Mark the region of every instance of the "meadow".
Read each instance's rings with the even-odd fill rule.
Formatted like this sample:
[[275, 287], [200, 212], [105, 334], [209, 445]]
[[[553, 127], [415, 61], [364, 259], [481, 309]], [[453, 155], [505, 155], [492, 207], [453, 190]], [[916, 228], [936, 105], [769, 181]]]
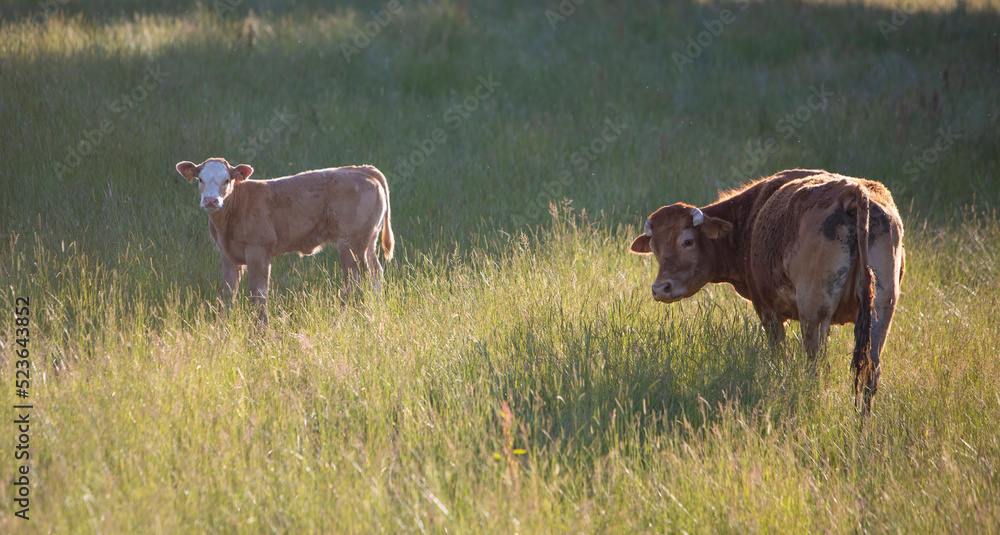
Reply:
[[[0, 533], [622, 533], [805, 532], [1000, 533], [1000, 21], [996, 0], [732, 2], [574, 0], [527, 2], [393, 0], [381, 3], [261, 0], [141, 1], [13, 0], [0, 4], [0, 381]], [[770, 350], [751, 306], [726, 285], [710, 286], [686, 301], [664, 306], [649, 298], [655, 261], [629, 254], [627, 247], [653, 209], [678, 201], [707, 205], [721, 191], [785, 168], [817, 168], [879, 180], [892, 190], [906, 226], [907, 267], [872, 416], [863, 421], [852, 404], [851, 327], [832, 328], [826, 361], [810, 367], [792, 321], [785, 349]], [[337, 251], [279, 257], [272, 268], [269, 329], [257, 330], [245, 290], [231, 312], [221, 314], [219, 262], [195, 188], [174, 171], [175, 162], [217, 156], [254, 166], [256, 179], [339, 165], [372, 163], [388, 176], [398, 250], [381, 291], [342, 307]], [[26, 399], [17, 396], [16, 360], [25, 337], [31, 370]], [[30, 432], [13, 423], [22, 404], [30, 403]], [[18, 317], [29, 317], [30, 336], [17, 335]], [[31, 508], [19, 516], [18, 493], [27, 493]]]

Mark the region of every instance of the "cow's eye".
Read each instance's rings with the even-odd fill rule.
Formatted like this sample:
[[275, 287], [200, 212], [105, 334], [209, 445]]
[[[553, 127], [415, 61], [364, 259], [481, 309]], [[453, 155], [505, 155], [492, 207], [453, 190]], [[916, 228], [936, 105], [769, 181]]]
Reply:
[[686, 239], [683, 243], [683, 247], [687, 248], [692, 246], [693, 245], [693, 241], [690, 239]]

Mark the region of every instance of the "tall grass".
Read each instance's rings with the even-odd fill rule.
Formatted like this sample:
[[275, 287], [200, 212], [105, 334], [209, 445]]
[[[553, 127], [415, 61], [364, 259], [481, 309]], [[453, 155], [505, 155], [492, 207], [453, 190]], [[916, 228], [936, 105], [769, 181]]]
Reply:
[[[220, 14], [210, 4], [107, 1], [69, 4], [38, 22], [34, 2], [0, 7], [0, 304], [9, 311], [19, 295], [32, 299], [31, 521], [13, 517], [13, 435], [0, 462], [0, 531], [7, 532], [748, 532], [997, 532], [1000, 528], [1000, 328], [997, 323], [1000, 220], [997, 215], [997, 5], [928, 3], [885, 37], [878, 23], [893, 20], [892, 6], [837, 3], [751, 4], [681, 73], [672, 59], [723, 8], [739, 11], [743, 3], [584, 3], [553, 28], [544, 12], [560, 4], [410, 2], [349, 62], [339, 47], [372, 19], [370, 5], [247, 2]], [[710, 287], [687, 301], [663, 307], [648, 298], [653, 264], [626, 251], [644, 216], [669, 201], [711, 202], [717, 190], [788, 167], [816, 167], [885, 181], [905, 213], [907, 269], [872, 417], [864, 426], [852, 407], [849, 328], [834, 328], [826, 360], [812, 367], [798, 348], [798, 325], [788, 325], [789, 347], [778, 354], [769, 350], [751, 307], [726, 286]], [[388, 174], [399, 250], [380, 293], [340, 307], [336, 252], [277, 258], [272, 275], [269, 330], [257, 332], [244, 295], [228, 312], [218, 307], [219, 265], [192, 187], [172, 170], [174, 162], [214, 156], [253, 165], [262, 179], [330, 165], [373, 163]], [[14, 406], [11, 314], [0, 323], [0, 406]], [[807, 103], [814, 87], [835, 93], [786, 139], [777, 122]], [[455, 124], [448, 111], [475, 94], [481, 75], [501, 84]], [[438, 127], [448, 134], [418, 166], [399, 166]], [[608, 120], [625, 127], [584, 165], [575, 157], [601, 137]], [[163, 78], [123, 112], [114, 100], [138, 93], [150, 68]], [[748, 165], [756, 146], [773, 137], [778, 149]], [[927, 159], [943, 127], [960, 136]], [[266, 136], [276, 112], [292, 116]], [[916, 175], [903, 166], [916, 158], [925, 166]]]

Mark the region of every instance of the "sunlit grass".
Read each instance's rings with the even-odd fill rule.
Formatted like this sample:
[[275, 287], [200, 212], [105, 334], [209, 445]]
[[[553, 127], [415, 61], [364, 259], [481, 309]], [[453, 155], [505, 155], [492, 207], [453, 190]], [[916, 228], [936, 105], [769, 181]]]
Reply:
[[[258, 529], [313, 529], [339, 518], [345, 531], [432, 529], [483, 530], [620, 529], [633, 530], [843, 530], [915, 526], [933, 530], [970, 529], [995, 520], [998, 398], [996, 279], [984, 279], [973, 294], [962, 283], [935, 281], [939, 269], [951, 266], [945, 247], [963, 248], [1000, 242], [996, 220], [969, 221], [947, 247], [919, 230], [908, 241], [911, 261], [871, 424], [862, 430], [849, 393], [850, 329], [834, 329], [827, 369], [817, 380], [799, 352], [776, 358], [767, 351], [751, 310], [727, 289], [715, 288], [675, 307], [658, 306], [645, 296], [651, 266], [623, 251], [627, 229], [607, 229], [564, 214], [547, 226], [560, 240], [495, 236], [493, 259], [477, 250], [401, 267], [384, 292], [354, 307], [336, 307], [336, 287], [327, 284], [280, 291], [268, 334], [256, 335], [250, 313], [234, 313], [223, 321], [208, 307], [178, 303], [176, 294], [147, 309], [98, 290], [122, 283], [120, 275], [91, 272], [81, 256], [44, 252], [42, 265], [60, 265], [67, 284], [44, 292], [35, 287], [39, 328], [52, 335], [36, 341], [36, 359], [50, 361], [35, 384], [37, 524], [68, 527], [97, 522], [104, 531], [219, 529], [260, 522]], [[995, 255], [978, 264], [987, 273], [1000, 267]], [[132, 284], [157, 284], [153, 278], [131, 277]], [[89, 285], [72, 278], [86, 273], [98, 283]], [[503, 404], [509, 404], [512, 423], [504, 425]]]

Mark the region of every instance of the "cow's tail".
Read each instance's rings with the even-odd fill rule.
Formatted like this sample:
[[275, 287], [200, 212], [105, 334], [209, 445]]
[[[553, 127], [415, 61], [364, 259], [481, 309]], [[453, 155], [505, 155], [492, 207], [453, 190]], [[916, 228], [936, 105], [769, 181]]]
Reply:
[[856, 189], [854, 199], [857, 209], [857, 227], [858, 255], [860, 270], [859, 291], [860, 302], [855, 325], [855, 344], [852, 365], [855, 372], [855, 395], [856, 407], [862, 410], [862, 390], [864, 401], [863, 411], [870, 411], [870, 401], [874, 393], [875, 370], [872, 369], [871, 350], [871, 338], [874, 316], [875, 278], [874, 273], [869, 263], [869, 223], [870, 197], [862, 185], [855, 185]]
[[382, 245], [384, 253], [384, 257], [387, 262], [393, 258], [395, 240], [391, 225], [391, 213], [389, 189], [386, 178], [383, 173], [376, 168], [372, 167], [376, 178], [379, 182], [384, 192], [386, 205], [382, 228]]

